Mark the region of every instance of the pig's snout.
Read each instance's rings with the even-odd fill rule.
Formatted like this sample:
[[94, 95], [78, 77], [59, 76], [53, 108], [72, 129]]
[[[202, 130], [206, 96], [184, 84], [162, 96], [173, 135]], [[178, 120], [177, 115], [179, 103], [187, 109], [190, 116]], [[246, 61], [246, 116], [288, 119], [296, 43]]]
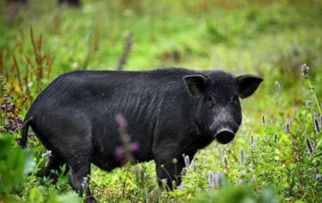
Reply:
[[222, 144], [226, 144], [233, 140], [233, 139], [235, 135], [234, 131], [228, 128], [223, 128], [219, 129], [215, 135], [215, 139], [220, 143]]

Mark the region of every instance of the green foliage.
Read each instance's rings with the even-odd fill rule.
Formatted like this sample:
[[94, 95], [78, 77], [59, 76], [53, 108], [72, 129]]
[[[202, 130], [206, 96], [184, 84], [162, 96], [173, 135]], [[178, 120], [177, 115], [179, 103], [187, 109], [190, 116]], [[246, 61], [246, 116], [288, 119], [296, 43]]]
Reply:
[[0, 160], [1, 164], [0, 165], [0, 185], [4, 186], [0, 188], [0, 194], [6, 194], [13, 190], [24, 181], [24, 176], [28, 174], [32, 170], [34, 166], [34, 161], [32, 160], [32, 156], [30, 152], [24, 151], [21, 149], [12, 147], [14, 141], [11, 136], [4, 135], [0, 137]]
[[278, 201], [276, 197], [276, 195], [272, 190], [268, 189], [266, 189], [260, 192], [260, 194], [256, 195], [255, 195], [253, 191], [250, 187], [240, 186], [226, 186], [217, 192], [204, 192], [202, 193], [197, 195], [196, 198], [191, 201], [193, 203], [228, 203], [226, 202], [235, 203], [277, 203]]
[[[58, 195], [57, 191], [53, 190], [49, 192], [44, 191], [45, 189], [36, 185], [32, 186], [36, 182], [31, 182], [31, 179], [26, 177], [34, 170], [36, 165], [31, 152], [20, 148], [15, 146], [15, 141], [11, 135], [7, 134], [2, 134], [4, 135], [0, 135], [0, 200], [6, 202], [30, 202], [43, 203], [41, 202], [56, 203], [70, 202], [72, 203], [76, 202], [80, 202], [80, 198], [73, 192], [69, 192], [65, 194]], [[24, 200], [20, 199], [19, 196], [24, 193], [29, 190], [30, 190]]]
[[[83, 69], [116, 69], [125, 47], [130, 45], [123, 68], [127, 70], [147, 70], [155, 67], [172, 66], [183, 66], [200, 70], [221, 69], [232, 72], [236, 75], [247, 72], [261, 75], [266, 79], [255, 95], [243, 102], [244, 117], [242, 126], [232, 144], [222, 146], [215, 142], [203, 150], [199, 151], [190, 165], [186, 167], [183, 182], [176, 190], [167, 192], [159, 189], [156, 183], [155, 166], [152, 162], [132, 166], [128, 165], [108, 173], [92, 166], [91, 185], [96, 198], [102, 202], [291, 202], [322, 202], [322, 136], [321, 132], [322, 70], [322, 42], [320, 37], [322, 29], [321, 12], [322, 4], [317, 1], [287, 1], [283, 0], [265, 1], [222, 1], [218, 0], [178, 1], [162, 0], [157, 2], [145, 0], [100, 1], [84, 0], [80, 9], [57, 8], [54, 1], [29, 0], [29, 7], [23, 7], [17, 15], [12, 15], [10, 8], [6, 7], [4, 2], [0, 2], [1, 13], [7, 14], [0, 17], [0, 66], [1, 82], [7, 83], [1, 92], [1, 106], [5, 105], [0, 116], [0, 202], [77, 202], [81, 201], [68, 185], [68, 177], [60, 173], [58, 181], [55, 185], [50, 180], [37, 178], [35, 173], [47, 163], [45, 148], [31, 134], [27, 151], [16, 146], [15, 139], [20, 137], [17, 129], [21, 124], [21, 119], [33, 100], [46, 85], [58, 75], [68, 71]], [[302, 68], [302, 75], [300, 65], [307, 63], [311, 68], [306, 71]], [[132, 36], [129, 43], [125, 42], [130, 32]], [[223, 173], [225, 179], [219, 179]]]

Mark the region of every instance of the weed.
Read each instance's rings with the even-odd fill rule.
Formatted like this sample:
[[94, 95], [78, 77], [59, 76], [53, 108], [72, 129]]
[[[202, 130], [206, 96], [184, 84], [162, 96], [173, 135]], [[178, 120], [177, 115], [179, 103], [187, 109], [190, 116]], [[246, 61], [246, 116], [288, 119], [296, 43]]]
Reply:
[[18, 105], [13, 101], [14, 99], [10, 95], [7, 89], [6, 84], [3, 80], [1, 83], [1, 95], [2, 95], [0, 104], [1, 104], [2, 117], [1, 119], [3, 124], [0, 125], [0, 133], [3, 132], [7, 132], [11, 133], [18, 132], [22, 126], [23, 122], [21, 118], [18, 115], [21, 110], [22, 110], [23, 106], [27, 100], [27, 97], [25, 97], [20, 101]]

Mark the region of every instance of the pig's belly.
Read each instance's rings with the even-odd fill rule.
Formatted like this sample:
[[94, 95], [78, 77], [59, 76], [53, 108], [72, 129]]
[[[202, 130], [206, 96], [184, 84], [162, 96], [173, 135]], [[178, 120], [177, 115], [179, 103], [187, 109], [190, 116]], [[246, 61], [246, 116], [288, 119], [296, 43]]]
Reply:
[[101, 153], [94, 149], [94, 151], [91, 162], [95, 165], [101, 169], [106, 171], [110, 171], [118, 167], [120, 167], [127, 163], [131, 160], [134, 164], [142, 162], [149, 161], [153, 159], [152, 154], [148, 154], [141, 152], [135, 153], [131, 153], [131, 155], [129, 156], [125, 155], [124, 148], [123, 146], [119, 146], [113, 151], [115, 152], [105, 153]]

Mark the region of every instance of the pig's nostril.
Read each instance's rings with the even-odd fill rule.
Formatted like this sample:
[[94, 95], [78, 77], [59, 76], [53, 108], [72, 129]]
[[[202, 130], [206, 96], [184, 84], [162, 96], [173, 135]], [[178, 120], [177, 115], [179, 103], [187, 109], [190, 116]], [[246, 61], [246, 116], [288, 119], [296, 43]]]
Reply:
[[216, 136], [216, 140], [220, 143], [222, 144], [226, 144], [228, 143], [233, 139], [235, 135], [233, 131], [227, 128], [223, 128], [225, 129], [221, 129], [217, 132]]

